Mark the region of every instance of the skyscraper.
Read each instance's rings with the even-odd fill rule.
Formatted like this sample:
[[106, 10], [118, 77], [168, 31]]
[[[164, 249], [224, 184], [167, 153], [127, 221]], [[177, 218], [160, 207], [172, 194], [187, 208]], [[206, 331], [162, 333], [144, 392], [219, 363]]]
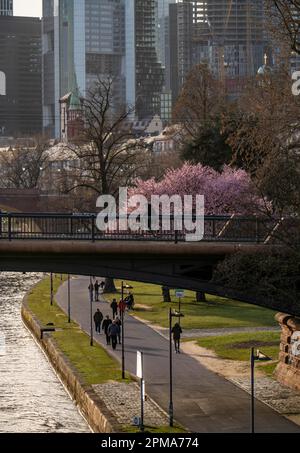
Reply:
[[[160, 114], [160, 106], [161, 94], [164, 82], [164, 74], [162, 66], [158, 59], [157, 50], [157, 0], [134, 0], [134, 12], [131, 8], [131, 13], [134, 14], [134, 21], [131, 19], [134, 25], [135, 34], [134, 39], [135, 49], [131, 49], [130, 55], [126, 54], [126, 59], [131, 57], [131, 53], [135, 52], [135, 70], [133, 75], [135, 80], [135, 100], [136, 114], [139, 119], [143, 119], [156, 114]], [[126, 23], [126, 33], [131, 33], [129, 29], [130, 24]], [[131, 1], [126, 0], [126, 8]]]
[[0, 16], [0, 131], [0, 135], [5, 136], [12, 136], [19, 137], [42, 132], [42, 118], [41, 71], [41, 22], [39, 18], [4, 16]]
[[115, 101], [120, 103], [125, 102], [124, 56], [124, 4], [122, 0], [43, 0], [43, 105], [44, 129], [48, 131], [51, 136], [59, 137], [60, 129], [60, 116], [59, 99], [77, 87], [82, 95], [86, 95], [98, 77], [114, 76], [115, 80]]
[[13, 16], [13, 0], [0, 0], [0, 16]]
[[173, 100], [178, 96], [186, 75], [193, 66], [202, 62], [207, 62], [215, 76], [226, 85], [229, 94], [237, 95], [246, 78], [255, 75], [263, 60], [264, 53], [268, 45], [265, 30], [264, 5], [263, 0], [177, 0], [176, 4], [170, 5], [169, 31], [171, 44], [170, 53], [171, 58], [170, 67]]
[[163, 69], [157, 54], [157, 0], [43, 0], [43, 95], [44, 127], [52, 136], [59, 137], [60, 125], [59, 99], [74, 89], [76, 83], [82, 95], [86, 95], [94, 82], [99, 78], [114, 77], [114, 101], [117, 105], [126, 103], [136, 107], [137, 118], [145, 118], [160, 112], [160, 99], [164, 78]]

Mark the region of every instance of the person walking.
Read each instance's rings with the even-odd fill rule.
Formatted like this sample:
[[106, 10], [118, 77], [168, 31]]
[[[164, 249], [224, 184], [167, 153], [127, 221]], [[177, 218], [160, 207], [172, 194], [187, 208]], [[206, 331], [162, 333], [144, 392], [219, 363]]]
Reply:
[[115, 319], [110, 325], [108, 329], [108, 333], [110, 337], [113, 350], [115, 350], [117, 345], [118, 339], [118, 337], [120, 333], [120, 328], [117, 324]]
[[117, 317], [118, 308], [118, 304], [116, 300], [117, 299], [113, 299], [113, 300], [110, 306], [111, 306], [113, 319], [115, 319], [116, 315]]
[[99, 290], [100, 286], [98, 281], [97, 279], [94, 285], [95, 297], [95, 301], [98, 302], [99, 302]]
[[100, 287], [103, 294], [105, 286], [105, 281], [102, 280], [100, 284]]
[[107, 315], [102, 324], [102, 329], [103, 329], [106, 336], [106, 341], [107, 345], [110, 345], [110, 341], [111, 339], [109, 333], [109, 328], [112, 323], [112, 321], [108, 315]]
[[116, 322], [116, 323], [119, 327], [118, 342], [120, 346], [121, 344], [121, 333], [122, 323], [120, 318], [118, 317], [117, 316], [115, 320]]
[[88, 287], [90, 299], [93, 303], [94, 297], [93, 297], [94, 295], [94, 286], [91, 280], [90, 283]]
[[122, 318], [122, 315], [125, 313], [126, 309], [126, 302], [125, 304], [124, 300], [120, 299], [118, 307], [119, 309], [119, 317]]
[[101, 326], [103, 319], [103, 315], [99, 309], [98, 308], [95, 314], [94, 313], [94, 317], [95, 327], [96, 333], [101, 333]]
[[173, 337], [175, 348], [176, 353], [180, 353], [180, 342], [182, 331], [181, 327], [178, 322], [173, 327], [171, 333], [172, 331]]
[[133, 294], [131, 293], [129, 293], [129, 296], [127, 298], [127, 302], [128, 310], [133, 310], [134, 308], [134, 303], [135, 303]]

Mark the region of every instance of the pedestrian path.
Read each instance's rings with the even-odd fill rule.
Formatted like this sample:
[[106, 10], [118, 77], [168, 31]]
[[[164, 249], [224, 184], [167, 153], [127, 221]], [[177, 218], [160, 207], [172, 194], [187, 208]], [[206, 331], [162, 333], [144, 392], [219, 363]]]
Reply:
[[[185, 354], [173, 354], [174, 374], [174, 415], [176, 420], [192, 432], [207, 433], [244, 433], [250, 431], [250, 396], [244, 391], [222, 377], [210, 371], [190, 356]], [[125, 319], [125, 341], [126, 369], [130, 372], [136, 374], [136, 350], [144, 351], [145, 363], [146, 393], [164, 409], [168, 412], [169, 398], [169, 345], [168, 340], [145, 324], [126, 314]], [[89, 279], [85, 277], [81, 277], [71, 280], [71, 316], [88, 334], [90, 331], [90, 307], [88, 291]], [[256, 432], [277, 433], [285, 433], [300, 432], [300, 427], [289, 421], [261, 402], [256, 401]], [[57, 302], [67, 312], [67, 284], [63, 284], [57, 294]], [[102, 302], [93, 302], [93, 310], [100, 309], [104, 315], [111, 314], [109, 304]], [[97, 335], [94, 339], [106, 348], [105, 334]], [[121, 361], [121, 351], [119, 345], [117, 351], [111, 352]]]

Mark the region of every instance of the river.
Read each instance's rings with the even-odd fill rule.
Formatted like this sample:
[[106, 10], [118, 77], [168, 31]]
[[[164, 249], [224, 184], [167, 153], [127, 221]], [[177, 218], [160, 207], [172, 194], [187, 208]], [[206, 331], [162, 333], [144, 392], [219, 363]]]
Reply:
[[[88, 425], [79, 412], [61, 383], [55, 374], [50, 364], [22, 322], [20, 312], [22, 299], [27, 290], [41, 278], [41, 274], [0, 273], [0, 433], [86, 433], [90, 432]], [[2, 343], [5, 338], [5, 347]]]

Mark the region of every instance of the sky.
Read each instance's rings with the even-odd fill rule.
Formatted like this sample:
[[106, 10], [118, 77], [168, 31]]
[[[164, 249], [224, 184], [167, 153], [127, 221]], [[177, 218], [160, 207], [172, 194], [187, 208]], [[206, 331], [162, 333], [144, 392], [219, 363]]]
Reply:
[[41, 17], [42, 15], [42, 0], [14, 0], [14, 15], [17, 16], [36, 16]]

